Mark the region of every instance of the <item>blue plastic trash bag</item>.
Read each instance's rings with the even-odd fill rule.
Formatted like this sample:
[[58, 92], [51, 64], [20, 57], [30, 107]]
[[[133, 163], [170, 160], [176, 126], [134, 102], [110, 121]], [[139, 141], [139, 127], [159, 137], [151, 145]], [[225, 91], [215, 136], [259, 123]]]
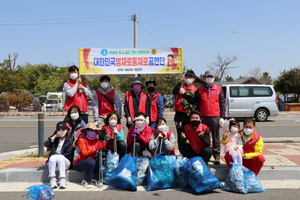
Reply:
[[225, 187], [222, 189], [229, 191], [241, 193], [247, 194], [245, 193], [258, 193], [265, 192], [265, 191], [257, 177], [254, 172], [245, 167], [235, 163], [231, 163], [232, 165], [231, 169], [229, 170], [225, 183]]
[[170, 166], [170, 164], [166, 158], [162, 155], [161, 154], [157, 154], [151, 160], [148, 168], [147, 187], [147, 191], [149, 191], [161, 189], [176, 188], [177, 186], [175, 177], [174, 172]]
[[176, 156], [174, 155], [166, 155], [165, 157], [169, 163], [170, 165], [170, 166], [174, 172], [175, 173], [177, 163], [176, 165]]
[[117, 167], [119, 163], [119, 156], [116, 152], [112, 153], [111, 150], [108, 150], [106, 158], [104, 165], [104, 171], [103, 169], [104, 177], [104, 181], [106, 184], [107, 179], [112, 175], [114, 171]]
[[246, 194], [247, 192], [244, 181], [244, 174], [241, 165], [240, 165], [236, 163], [232, 163], [231, 162], [232, 166], [230, 169], [226, 178], [225, 184], [223, 189], [229, 191], [241, 193]]
[[176, 165], [175, 174], [178, 186], [183, 189], [191, 188], [191, 187], [188, 182], [188, 181], [182, 173], [181, 174], [180, 168], [184, 162], [188, 160], [188, 158], [184, 157], [178, 156], [176, 160]]
[[192, 158], [191, 158], [185, 162], [184, 162], [180, 168], [181, 173], [187, 178], [188, 182], [195, 191], [199, 193], [202, 192], [212, 191], [223, 187], [222, 183], [212, 174], [206, 165], [201, 157], [194, 157]]
[[261, 193], [265, 192], [265, 190], [260, 182], [254, 172], [243, 166], [242, 165], [242, 169], [244, 173], [244, 183], [247, 193]]
[[107, 183], [109, 185], [113, 186], [117, 188], [133, 191], [137, 190], [136, 180], [137, 170], [137, 158], [128, 154], [126, 154], [121, 160], [117, 168], [115, 169], [113, 174], [108, 178]]
[[137, 185], [143, 185], [147, 184], [147, 171], [149, 164], [150, 161], [149, 160], [147, 157], [141, 157], [137, 159]]
[[55, 196], [53, 189], [47, 186], [42, 184], [43, 185], [33, 185], [25, 189], [26, 190], [27, 190], [31, 193], [29, 193], [25, 196], [30, 199], [43, 200], [49, 200]]

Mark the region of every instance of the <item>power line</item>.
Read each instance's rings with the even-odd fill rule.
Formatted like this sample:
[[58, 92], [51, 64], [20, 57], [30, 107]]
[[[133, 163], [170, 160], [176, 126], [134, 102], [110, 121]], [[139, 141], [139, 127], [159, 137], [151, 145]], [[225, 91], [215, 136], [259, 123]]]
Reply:
[[138, 23], [150, 36], [158, 43], [163, 47], [165, 46], [161, 44], [152, 34], [148, 31], [138, 22]]
[[268, 34], [253, 33], [237, 31], [227, 30], [215, 29], [207, 28], [192, 26], [183, 25], [173, 24], [163, 23], [155, 22], [143, 21], [141, 22], [156, 24], [165, 25], [174, 26], [190, 28], [199, 29], [207, 30], [212, 31], [225, 32], [237, 34], [241, 34], [254, 35], [270, 37], [278, 37], [283, 38], [296, 39], [300, 39], [299, 37], [285, 36], [276, 35]]

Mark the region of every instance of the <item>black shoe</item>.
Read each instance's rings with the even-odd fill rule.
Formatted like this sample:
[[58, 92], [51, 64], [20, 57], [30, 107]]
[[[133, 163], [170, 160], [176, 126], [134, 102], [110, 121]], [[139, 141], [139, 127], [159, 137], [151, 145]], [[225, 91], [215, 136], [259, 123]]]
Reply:
[[217, 156], [215, 159], [214, 164], [215, 165], [220, 165], [220, 157]]

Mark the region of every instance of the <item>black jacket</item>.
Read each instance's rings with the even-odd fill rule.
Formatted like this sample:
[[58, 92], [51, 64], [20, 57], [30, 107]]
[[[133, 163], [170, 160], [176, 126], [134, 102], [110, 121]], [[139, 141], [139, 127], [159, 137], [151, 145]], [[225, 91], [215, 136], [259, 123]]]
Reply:
[[[73, 140], [67, 135], [65, 138], [61, 151], [61, 154], [71, 161], [72, 163], [71, 157], [72, 159], [72, 148]], [[59, 143], [59, 139], [61, 138], [55, 138], [54, 142], [51, 142], [51, 138], [56, 132], [44, 142], [44, 146], [48, 148], [50, 148], [51, 151], [47, 161], [48, 162], [50, 156], [53, 155], [54, 155]]]

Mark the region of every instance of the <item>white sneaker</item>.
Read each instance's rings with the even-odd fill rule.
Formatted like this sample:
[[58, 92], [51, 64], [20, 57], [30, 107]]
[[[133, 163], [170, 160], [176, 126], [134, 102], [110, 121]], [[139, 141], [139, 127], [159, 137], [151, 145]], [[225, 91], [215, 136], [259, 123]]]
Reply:
[[59, 189], [66, 189], [66, 179], [64, 178], [60, 178], [59, 183]]
[[57, 187], [57, 183], [56, 178], [51, 177], [50, 180], [49, 186], [53, 189], [56, 189]]
[[92, 187], [90, 183], [89, 185], [85, 180], [82, 180], [82, 184], [85, 188], [89, 188], [88, 189]]

